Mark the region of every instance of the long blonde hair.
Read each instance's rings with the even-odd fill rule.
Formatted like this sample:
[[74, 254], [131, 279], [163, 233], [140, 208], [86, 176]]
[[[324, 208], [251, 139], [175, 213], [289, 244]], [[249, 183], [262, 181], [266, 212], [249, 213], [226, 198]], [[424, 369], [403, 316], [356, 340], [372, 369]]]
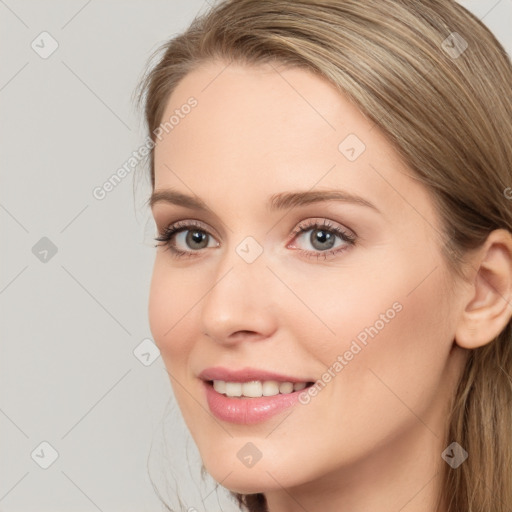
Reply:
[[[512, 64], [504, 48], [478, 18], [453, 0], [225, 0], [196, 18], [185, 32], [173, 38], [158, 50], [162, 55], [140, 84], [138, 101], [144, 104], [147, 127], [153, 143], [169, 97], [180, 80], [201, 62], [216, 59], [244, 64], [277, 63], [310, 70], [327, 79], [352, 100], [364, 115], [379, 127], [433, 197], [442, 221], [442, 251], [453, 273], [464, 279], [463, 264], [466, 251], [479, 247], [493, 229], [503, 228], [512, 232], [512, 204], [504, 191], [512, 184]], [[457, 470], [444, 465], [441, 497], [448, 507], [447, 512], [511, 512], [512, 503], [512, 328], [510, 323], [489, 345], [472, 351], [458, 386], [447, 425], [446, 445], [456, 440], [470, 455]], [[251, 512], [267, 511], [264, 494], [244, 495], [235, 494], [240, 506]], [[149, 156], [152, 187], [154, 187], [154, 160], [152, 151]]]

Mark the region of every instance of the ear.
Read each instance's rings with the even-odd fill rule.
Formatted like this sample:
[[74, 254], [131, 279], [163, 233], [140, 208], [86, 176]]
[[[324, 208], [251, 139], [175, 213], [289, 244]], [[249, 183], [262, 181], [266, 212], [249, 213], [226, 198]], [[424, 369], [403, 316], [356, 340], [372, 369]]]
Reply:
[[482, 247], [478, 249], [472, 259], [472, 265], [475, 272], [474, 282], [468, 289], [468, 298], [455, 333], [455, 341], [461, 348], [474, 349], [486, 345], [496, 338], [506, 326], [512, 316], [512, 233], [502, 228], [491, 232]]

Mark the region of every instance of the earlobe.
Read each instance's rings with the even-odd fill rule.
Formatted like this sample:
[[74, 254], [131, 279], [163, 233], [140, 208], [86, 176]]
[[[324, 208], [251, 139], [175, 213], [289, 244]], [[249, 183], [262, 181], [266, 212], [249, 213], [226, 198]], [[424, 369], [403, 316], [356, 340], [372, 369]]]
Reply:
[[474, 349], [486, 345], [496, 338], [503, 330], [512, 317], [512, 233], [502, 228], [491, 232], [480, 250], [479, 249], [471, 262], [476, 273], [474, 282], [469, 288], [468, 297], [455, 334], [455, 342], [463, 348]]

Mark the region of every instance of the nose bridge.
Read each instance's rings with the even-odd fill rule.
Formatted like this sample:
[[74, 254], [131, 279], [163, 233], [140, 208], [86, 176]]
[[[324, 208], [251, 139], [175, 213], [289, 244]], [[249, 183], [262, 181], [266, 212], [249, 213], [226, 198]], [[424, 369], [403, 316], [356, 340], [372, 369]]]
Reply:
[[267, 269], [262, 247], [253, 237], [247, 237], [237, 245], [231, 248], [223, 254], [216, 268], [215, 277], [202, 303], [201, 320], [204, 332], [219, 341], [227, 341], [232, 339], [233, 335], [241, 331], [248, 331], [268, 336], [274, 328], [274, 309], [272, 303], [272, 294], [267, 288], [269, 283], [268, 278], [269, 270]]

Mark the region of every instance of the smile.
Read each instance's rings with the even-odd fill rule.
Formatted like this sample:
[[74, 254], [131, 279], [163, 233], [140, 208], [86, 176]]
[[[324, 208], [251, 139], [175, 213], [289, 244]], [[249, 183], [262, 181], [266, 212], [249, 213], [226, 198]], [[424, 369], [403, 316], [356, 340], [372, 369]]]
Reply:
[[216, 380], [202, 382], [204, 388], [206, 401], [210, 412], [218, 419], [231, 423], [245, 425], [261, 423], [299, 403], [299, 396], [302, 391], [314, 383], [297, 382], [259, 381], [237, 382]]
[[213, 387], [215, 391], [228, 397], [246, 397], [253, 398], [274, 396], [280, 394], [289, 394], [295, 391], [299, 391], [307, 387], [311, 383], [303, 382], [279, 382], [275, 380], [255, 380], [247, 382], [232, 382], [220, 380], [213, 380]]

